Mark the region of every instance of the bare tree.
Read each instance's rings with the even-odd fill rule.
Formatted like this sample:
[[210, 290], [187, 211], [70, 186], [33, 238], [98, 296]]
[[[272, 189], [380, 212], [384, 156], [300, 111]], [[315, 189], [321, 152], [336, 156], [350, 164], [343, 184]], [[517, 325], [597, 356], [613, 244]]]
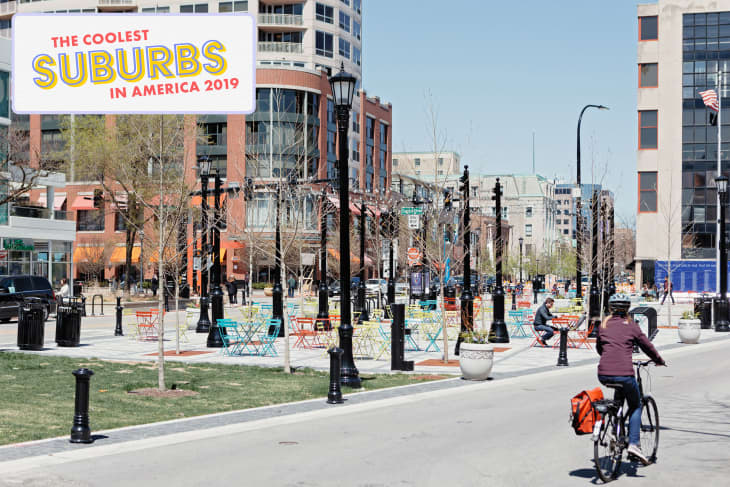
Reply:
[[48, 158], [46, 153], [42, 153], [39, 149], [31, 147], [29, 131], [11, 125], [11, 126], [0, 129], [0, 147], [2, 147], [2, 158], [0, 162], [0, 206], [14, 202], [29, 194], [30, 190], [38, 184], [40, 178], [46, 177], [51, 172], [63, 169], [63, 164], [55, 158]]

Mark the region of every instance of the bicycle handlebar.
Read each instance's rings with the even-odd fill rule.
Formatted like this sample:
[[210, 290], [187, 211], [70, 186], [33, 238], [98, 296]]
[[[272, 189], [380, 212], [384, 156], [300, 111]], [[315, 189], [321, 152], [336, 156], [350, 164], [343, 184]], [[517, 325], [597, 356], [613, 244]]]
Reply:
[[633, 361], [633, 365], [638, 366], [645, 367], [654, 362], [652, 361], [654, 360], [649, 360], [645, 361]]

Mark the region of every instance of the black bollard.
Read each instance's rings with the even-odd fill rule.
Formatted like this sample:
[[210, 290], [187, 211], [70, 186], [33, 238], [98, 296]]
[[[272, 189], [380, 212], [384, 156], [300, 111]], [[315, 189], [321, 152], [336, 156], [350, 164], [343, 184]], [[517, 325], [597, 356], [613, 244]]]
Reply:
[[241, 289], [241, 305], [245, 306], [246, 304], [246, 293], [245, 288], [243, 289]]
[[70, 440], [71, 443], [91, 443], [94, 441], [91, 436], [91, 431], [89, 425], [89, 415], [88, 417], [89, 405], [90, 378], [93, 374], [93, 371], [85, 368], [81, 368], [71, 373], [76, 377], [75, 408]]
[[328, 404], [340, 404], [344, 402], [342, 396], [340, 385], [340, 376], [341, 358], [344, 352], [344, 350], [338, 347], [333, 347], [328, 350], [330, 357], [330, 383], [327, 401]]
[[512, 299], [511, 310], [515, 310], [517, 309], [516, 304], [516, 291], [513, 287], [512, 292]]
[[164, 299], [164, 308], [165, 312], [169, 312], [170, 311], [169, 304], [169, 295], [167, 291], [167, 289], [166, 287], [163, 291]]
[[116, 314], [116, 325], [114, 335], [117, 336], [123, 336], [122, 323], [122, 318], [123, 308], [121, 305], [121, 297], [117, 297]]
[[560, 345], [558, 361], [556, 366], [569, 366], [567, 355], [567, 345], [568, 333], [569, 329], [566, 327], [560, 327], [560, 340], [559, 345]]
[[393, 304], [391, 307], [392, 318], [391, 329], [391, 370], [410, 371], [414, 371], [414, 361], [404, 361], [405, 345], [405, 337], [406, 333], [405, 324], [405, 304]]

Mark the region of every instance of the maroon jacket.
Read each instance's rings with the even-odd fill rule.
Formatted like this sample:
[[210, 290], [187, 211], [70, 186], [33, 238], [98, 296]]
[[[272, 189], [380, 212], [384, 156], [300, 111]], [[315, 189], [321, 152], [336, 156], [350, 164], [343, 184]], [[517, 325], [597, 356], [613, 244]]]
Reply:
[[640, 328], [637, 323], [629, 318], [612, 317], [607, 322], [605, 328], [598, 324], [597, 351], [601, 356], [598, 368], [598, 375], [615, 376], [633, 376], [632, 351], [635, 342], [657, 365], [664, 365], [664, 361], [655, 348]]

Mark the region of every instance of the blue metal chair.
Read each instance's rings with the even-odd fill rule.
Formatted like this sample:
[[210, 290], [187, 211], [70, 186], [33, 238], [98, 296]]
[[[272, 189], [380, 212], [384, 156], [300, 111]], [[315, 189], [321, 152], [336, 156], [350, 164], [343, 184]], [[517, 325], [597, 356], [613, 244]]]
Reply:
[[272, 356], [279, 356], [275, 346], [275, 341], [278, 337], [281, 325], [281, 321], [278, 319], [267, 319], [265, 325], [265, 332], [259, 335], [258, 340], [260, 343], [258, 354], [261, 356], [271, 355]]
[[[236, 321], [229, 319], [218, 319], [217, 322], [219, 333], [224, 346], [221, 350], [222, 353], [228, 355], [236, 355], [240, 353], [241, 347], [245, 345], [238, 332], [238, 324]], [[233, 331], [229, 333], [229, 329]]]

